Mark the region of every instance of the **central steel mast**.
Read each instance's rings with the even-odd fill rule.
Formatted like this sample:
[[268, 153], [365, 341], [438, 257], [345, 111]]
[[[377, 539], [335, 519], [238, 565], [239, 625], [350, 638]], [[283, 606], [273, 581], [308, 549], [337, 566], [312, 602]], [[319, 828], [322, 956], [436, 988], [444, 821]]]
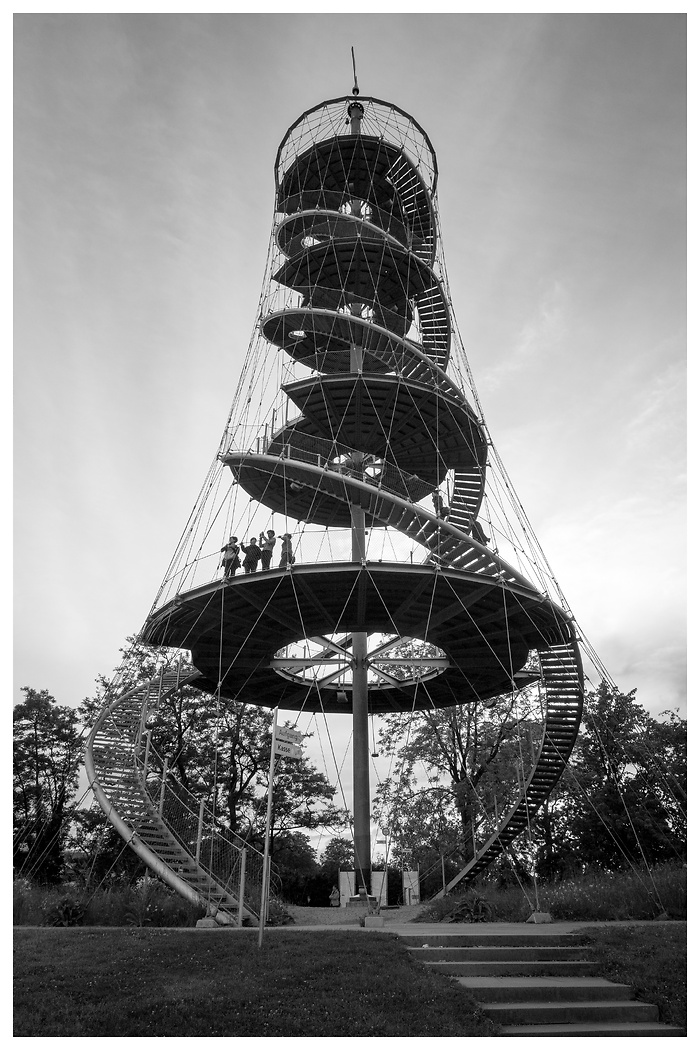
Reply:
[[[352, 632], [352, 716], [353, 738], [353, 815], [356, 894], [371, 894], [371, 851], [369, 761], [367, 631]], [[365, 514], [360, 504], [352, 501], [350, 509], [351, 523], [352, 561], [364, 566], [366, 558], [365, 529]], [[348, 107], [351, 135], [360, 135], [364, 108], [356, 99]], [[358, 375], [362, 375], [363, 351], [360, 345], [352, 343], [350, 349], [350, 372]], [[350, 212], [360, 219], [362, 203], [358, 198], [350, 201]], [[362, 453], [353, 453], [354, 469], [362, 472]], [[361, 304], [349, 302], [350, 315], [361, 316]], [[352, 93], [359, 93], [356, 86]]]

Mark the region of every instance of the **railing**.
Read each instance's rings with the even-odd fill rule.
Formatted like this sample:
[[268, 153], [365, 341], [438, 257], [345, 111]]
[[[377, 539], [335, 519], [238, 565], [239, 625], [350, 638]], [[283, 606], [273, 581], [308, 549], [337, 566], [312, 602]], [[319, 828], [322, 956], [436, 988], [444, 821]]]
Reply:
[[[206, 873], [232, 895], [237, 896], [241, 882], [241, 864], [245, 864], [245, 900], [257, 911], [262, 883], [263, 856], [255, 847], [225, 825], [204, 802], [168, 773], [167, 766], [145, 738], [143, 742], [139, 766], [142, 782], [150, 798], [170, 832]], [[281, 892], [281, 883], [278, 873], [272, 869], [271, 876], [273, 887], [277, 893]], [[143, 764], [147, 749], [149, 768], [144, 770]], [[243, 850], [247, 859], [242, 859]]]

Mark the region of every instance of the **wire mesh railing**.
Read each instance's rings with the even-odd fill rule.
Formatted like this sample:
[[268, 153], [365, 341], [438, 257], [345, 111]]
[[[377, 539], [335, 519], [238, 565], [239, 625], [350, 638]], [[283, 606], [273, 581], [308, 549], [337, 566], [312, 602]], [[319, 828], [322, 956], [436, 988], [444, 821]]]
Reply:
[[[234, 832], [215, 816], [211, 809], [173, 777], [163, 778], [162, 765], [160, 771], [154, 770], [142, 781], [152, 803], [173, 836], [194, 859], [198, 867], [208, 874], [220, 888], [237, 899], [242, 886], [244, 902], [254, 911], [258, 909], [262, 885], [263, 857], [259, 850]], [[279, 877], [273, 868], [271, 879], [278, 892], [281, 888]], [[151, 758], [158, 757], [151, 751]]]

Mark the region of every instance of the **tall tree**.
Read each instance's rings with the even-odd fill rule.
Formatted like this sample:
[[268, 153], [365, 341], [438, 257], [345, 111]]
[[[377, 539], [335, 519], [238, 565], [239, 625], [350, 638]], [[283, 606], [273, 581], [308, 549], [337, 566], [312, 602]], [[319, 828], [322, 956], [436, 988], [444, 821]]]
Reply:
[[[285, 835], [302, 830], [339, 829], [347, 827], [349, 818], [347, 811], [333, 804], [335, 790], [324, 774], [317, 770], [305, 756], [297, 760], [283, 760], [278, 764], [273, 785], [272, 800], [272, 830], [271, 839], [273, 854], [276, 840], [283, 839]], [[260, 832], [264, 827], [264, 820], [258, 822]]]
[[539, 841], [537, 871], [551, 878], [593, 865], [608, 871], [643, 862], [650, 863], [685, 858], [686, 836], [685, 800], [686, 786], [686, 722], [670, 711], [655, 719], [636, 699], [636, 690], [625, 693], [604, 683], [586, 695], [581, 730], [572, 758], [557, 788], [535, 820], [535, 834]]
[[537, 692], [530, 690], [522, 695], [515, 694], [497, 698], [488, 706], [465, 705], [407, 715], [387, 716], [379, 736], [381, 750], [394, 754], [393, 774], [378, 785], [374, 815], [411, 863], [416, 863], [421, 850], [432, 849], [439, 854], [452, 850], [466, 863], [473, 855], [474, 840], [489, 833], [495, 825], [494, 809], [501, 811], [515, 801], [523, 768], [529, 769], [541, 729], [531, 715]]
[[320, 858], [320, 864], [322, 869], [336, 876], [339, 869], [348, 870], [354, 870], [354, 847], [352, 841], [341, 836], [333, 836], [329, 840]]
[[144, 863], [119, 834], [114, 826], [108, 822], [96, 803], [89, 809], [77, 809], [72, 813], [70, 837], [66, 844], [68, 857], [66, 872], [70, 878], [83, 884], [88, 888], [98, 886], [105, 880], [117, 880], [133, 882], [147, 871]]
[[73, 798], [78, 782], [78, 771], [83, 748], [77, 712], [70, 707], [58, 705], [48, 691], [24, 687], [25, 700], [13, 709], [13, 819], [14, 829], [13, 862], [16, 870], [45, 883], [59, 882], [62, 866], [62, 853], [73, 809]]

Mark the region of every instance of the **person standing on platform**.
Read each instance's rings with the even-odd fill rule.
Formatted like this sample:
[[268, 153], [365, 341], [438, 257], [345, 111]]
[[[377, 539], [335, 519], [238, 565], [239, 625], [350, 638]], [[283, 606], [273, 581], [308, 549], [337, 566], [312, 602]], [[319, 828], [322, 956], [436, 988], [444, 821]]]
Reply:
[[261, 551], [262, 570], [266, 570], [270, 568], [272, 558], [273, 550], [276, 540], [275, 534], [273, 530], [268, 530], [267, 535], [261, 532], [259, 540]]
[[241, 565], [239, 556], [240, 550], [237, 537], [231, 536], [228, 542], [221, 550], [223, 554], [222, 565], [224, 569], [224, 578], [235, 576], [237, 570]]
[[243, 566], [244, 572], [248, 574], [256, 571], [259, 562], [261, 558], [261, 552], [260, 548], [257, 544], [255, 537], [251, 537], [248, 546], [241, 544], [241, 549], [245, 555]]
[[289, 565], [293, 565], [295, 562], [295, 558], [292, 552], [292, 536], [288, 533], [284, 533], [281, 538], [281, 554], [279, 567], [284, 569]]

